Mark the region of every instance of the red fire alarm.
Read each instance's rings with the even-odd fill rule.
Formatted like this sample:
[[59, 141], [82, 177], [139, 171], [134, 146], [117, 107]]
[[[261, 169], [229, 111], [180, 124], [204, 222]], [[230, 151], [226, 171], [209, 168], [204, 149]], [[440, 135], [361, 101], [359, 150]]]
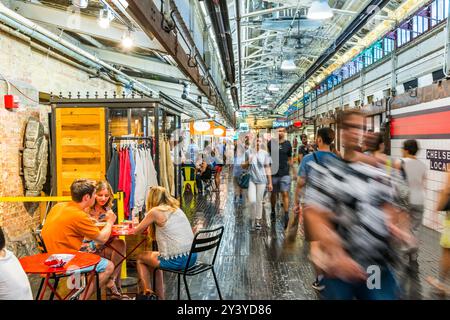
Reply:
[[18, 108], [19, 106], [19, 99], [17, 96], [11, 95], [5, 95], [4, 98], [4, 104], [6, 109], [11, 109]]
[[295, 121], [293, 125], [298, 128], [300, 128], [302, 126], [302, 122], [300, 121], [296, 121], [296, 123]]

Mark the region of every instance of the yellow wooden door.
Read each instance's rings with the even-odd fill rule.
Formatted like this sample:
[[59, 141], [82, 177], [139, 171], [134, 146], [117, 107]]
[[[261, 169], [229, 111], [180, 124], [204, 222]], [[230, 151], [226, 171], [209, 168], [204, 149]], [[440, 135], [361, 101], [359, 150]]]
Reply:
[[70, 195], [70, 185], [76, 179], [84, 178], [97, 180], [101, 180], [105, 178], [106, 163], [105, 136], [105, 109], [100, 107], [98, 108], [56, 108], [56, 130], [57, 194], [61, 196]]

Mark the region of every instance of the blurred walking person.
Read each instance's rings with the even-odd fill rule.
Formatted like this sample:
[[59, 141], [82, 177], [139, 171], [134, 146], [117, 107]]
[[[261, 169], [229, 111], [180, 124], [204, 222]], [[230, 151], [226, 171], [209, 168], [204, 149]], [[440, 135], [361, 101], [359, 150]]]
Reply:
[[257, 137], [254, 147], [245, 152], [245, 161], [242, 166], [244, 169], [249, 171], [250, 177], [249, 185], [248, 189], [249, 209], [251, 213], [251, 229], [256, 228], [254, 229], [261, 230], [261, 223], [263, 207], [263, 201], [264, 193], [267, 186], [268, 192], [272, 191], [272, 180], [270, 164], [272, 163], [268, 152], [262, 149], [262, 138]]
[[399, 298], [399, 289], [392, 268], [396, 258], [396, 253], [392, 243], [397, 240], [409, 244], [413, 241], [408, 229], [401, 228], [398, 222], [398, 211], [393, 200], [389, 176], [383, 170], [359, 161], [361, 157], [359, 142], [362, 137], [365, 119], [359, 111], [351, 110], [344, 112], [341, 118], [342, 141], [345, 151], [342, 160], [330, 157], [321, 164], [310, 162], [305, 199], [305, 225], [311, 241], [318, 241], [318, 246], [311, 248], [311, 261], [324, 272], [323, 284], [325, 288], [321, 293], [323, 299], [337, 299], [390, 300]]
[[[318, 146], [318, 151], [307, 155], [303, 159], [299, 167], [294, 199], [294, 218], [298, 217], [297, 221], [301, 221], [300, 215], [301, 216], [304, 205], [304, 188], [308, 177], [308, 173], [310, 169], [310, 162], [314, 162], [318, 164], [325, 165], [325, 160], [330, 157], [337, 159], [337, 156], [331, 152], [331, 145], [334, 139], [334, 131], [330, 128], [326, 127], [318, 130], [316, 142]], [[313, 288], [320, 291], [324, 289], [322, 282], [323, 277], [322, 272], [316, 265], [315, 267], [316, 275], [316, 279], [313, 284]], [[318, 245], [318, 242], [314, 241], [310, 241], [309, 235], [305, 233], [305, 240], [310, 242], [310, 246], [314, 247]], [[305, 231], [308, 229], [305, 226]]]
[[289, 194], [291, 186], [291, 177], [290, 172], [293, 167], [292, 150], [291, 143], [286, 138], [286, 127], [278, 128], [278, 150], [272, 150], [274, 140], [271, 140], [268, 145], [269, 152], [272, 158], [272, 178], [273, 190], [271, 196], [271, 218], [272, 222], [275, 222], [276, 212], [276, 205], [278, 193], [282, 193], [282, 200], [284, 212], [284, 229], [287, 229], [289, 218]]
[[403, 144], [403, 158], [401, 161], [401, 169], [410, 191], [409, 194], [409, 201], [408, 210], [410, 217], [411, 227], [411, 231], [415, 238], [415, 244], [408, 250], [409, 262], [413, 264], [417, 264], [419, 245], [419, 235], [422, 223], [424, 211], [426, 177], [427, 167], [423, 162], [417, 159], [416, 155], [419, 150], [418, 144], [416, 140], [406, 140]]
[[444, 228], [441, 237], [440, 244], [442, 248], [442, 254], [441, 258], [440, 265], [439, 279], [428, 277], [427, 280], [435, 289], [437, 294], [445, 296], [445, 295], [450, 296], [450, 287], [448, 284], [450, 277], [450, 169], [448, 169], [447, 176], [447, 180], [446, 184], [443, 189], [440, 193], [438, 198], [437, 211], [446, 211], [446, 218], [444, 221]]

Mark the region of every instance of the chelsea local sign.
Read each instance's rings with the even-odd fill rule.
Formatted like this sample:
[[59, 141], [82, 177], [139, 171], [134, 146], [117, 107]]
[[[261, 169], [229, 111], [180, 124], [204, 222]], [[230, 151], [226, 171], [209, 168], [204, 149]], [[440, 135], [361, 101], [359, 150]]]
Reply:
[[426, 159], [430, 159], [430, 170], [439, 171], [447, 171], [447, 169], [450, 169], [450, 150], [441, 150], [427, 149], [426, 152]]

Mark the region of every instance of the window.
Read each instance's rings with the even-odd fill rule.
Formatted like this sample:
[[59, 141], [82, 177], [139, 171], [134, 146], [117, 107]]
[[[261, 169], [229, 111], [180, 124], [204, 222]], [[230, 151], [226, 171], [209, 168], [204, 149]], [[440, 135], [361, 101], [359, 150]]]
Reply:
[[332, 90], [333, 88], [333, 76], [330, 76], [327, 80], [327, 85], [328, 83], [327, 90]]
[[375, 62], [381, 59], [382, 59], [383, 55], [382, 41], [381, 40], [377, 42], [376, 42], [374, 46], [373, 47], [373, 62]]
[[383, 49], [384, 55], [386, 55], [390, 53], [394, 50], [394, 42], [395, 34], [393, 34], [391, 33], [383, 39]]
[[411, 21], [408, 21], [404, 23], [397, 29], [397, 46], [400, 47], [405, 44], [411, 41], [411, 30], [412, 28]]
[[448, 14], [447, 13], [448, 0], [435, 0], [431, 5], [431, 25], [434, 26], [446, 18]]

